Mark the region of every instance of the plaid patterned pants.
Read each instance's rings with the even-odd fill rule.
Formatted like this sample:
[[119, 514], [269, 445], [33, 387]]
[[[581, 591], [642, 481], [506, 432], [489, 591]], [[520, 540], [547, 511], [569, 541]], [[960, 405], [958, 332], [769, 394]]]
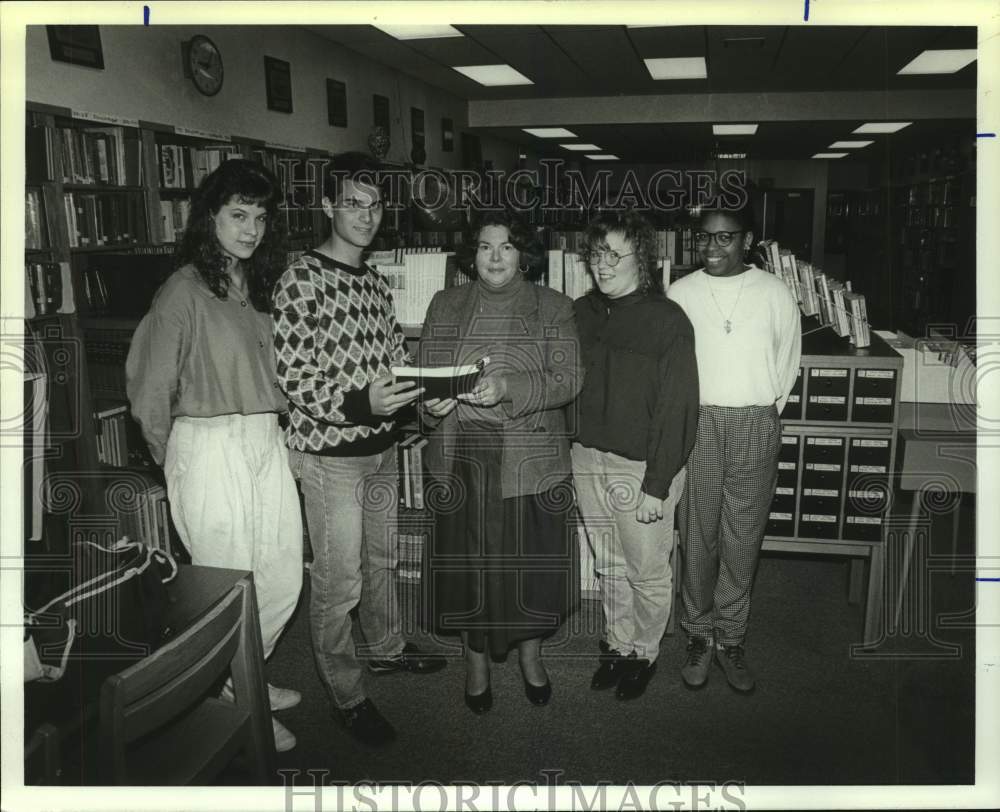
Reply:
[[688, 634], [711, 638], [714, 630], [719, 643], [726, 645], [742, 644], [747, 630], [752, 582], [776, 482], [781, 435], [780, 422], [775, 406], [726, 407], [700, 406], [696, 443], [687, 464], [686, 490], [679, 506], [679, 524], [684, 553], [682, 596], [687, 619], [681, 624]]

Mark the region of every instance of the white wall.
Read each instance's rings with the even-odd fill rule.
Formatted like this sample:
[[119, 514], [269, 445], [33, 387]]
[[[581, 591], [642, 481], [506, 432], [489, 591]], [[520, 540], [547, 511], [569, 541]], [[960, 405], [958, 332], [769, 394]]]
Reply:
[[[466, 101], [392, 70], [299, 26], [199, 26], [100, 26], [105, 65], [104, 71], [51, 61], [44, 26], [27, 28], [26, 97], [31, 101], [292, 145], [338, 151], [353, 149], [367, 151], [366, 139], [373, 124], [372, 93], [390, 98], [391, 134], [390, 162], [410, 162], [410, 106], [424, 109], [426, 166], [457, 169], [461, 164], [461, 134], [467, 123]], [[203, 97], [182, 73], [182, 43], [199, 32], [212, 38], [222, 53], [226, 78], [217, 96]], [[263, 57], [267, 55], [290, 62], [294, 113], [288, 114], [267, 110]], [[326, 78], [346, 82], [348, 102], [348, 128], [332, 127], [327, 123]], [[483, 138], [483, 154], [499, 169], [511, 169], [517, 164], [517, 146], [499, 139]], [[441, 151], [441, 117], [451, 117], [454, 123], [454, 152]]]

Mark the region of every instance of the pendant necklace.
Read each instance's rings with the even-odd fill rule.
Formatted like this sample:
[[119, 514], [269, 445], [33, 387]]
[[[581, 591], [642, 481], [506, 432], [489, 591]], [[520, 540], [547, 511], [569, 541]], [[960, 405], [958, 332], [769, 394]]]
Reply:
[[742, 272], [743, 277], [736, 300], [728, 316], [724, 312], [720, 306], [716, 297], [711, 283], [708, 279], [708, 275], [706, 273], [706, 281], [715, 306], [723, 318], [723, 327], [726, 334], [732, 333], [732, 318], [740, 300], [745, 282], [745, 278], [748, 271]]

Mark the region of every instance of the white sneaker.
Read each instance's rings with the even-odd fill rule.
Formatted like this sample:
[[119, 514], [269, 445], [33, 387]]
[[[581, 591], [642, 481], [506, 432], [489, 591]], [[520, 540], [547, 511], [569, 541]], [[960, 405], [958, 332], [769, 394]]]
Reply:
[[295, 735], [276, 719], [272, 718], [272, 722], [275, 745], [275, 750], [280, 753], [288, 751], [292, 749], [296, 746], [297, 742]]
[[268, 684], [268, 693], [270, 708], [273, 711], [279, 711], [288, 709], [294, 707], [300, 703], [301, 699], [301, 694], [293, 689], [283, 688]]

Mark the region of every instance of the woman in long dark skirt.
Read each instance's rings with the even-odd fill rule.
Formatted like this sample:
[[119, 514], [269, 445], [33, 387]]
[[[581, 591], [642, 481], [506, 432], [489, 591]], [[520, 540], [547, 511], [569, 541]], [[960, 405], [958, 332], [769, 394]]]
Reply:
[[463, 365], [489, 357], [483, 376], [472, 390], [453, 399], [425, 401], [422, 408], [423, 429], [431, 435], [426, 457], [431, 481], [428, 500], [436, 516], [428, 563], [432, 624], [441, 633], [462, 634], [467, 671], [464, 701], [479, 714], [491, 708], [490, 659], [501, 660], [516, 646], [527, 698], [537, 705], [548, 703], [552, 688], [541, 658], [541, 640], [556, 631], [574, 606], [578, 590], [573, 568], [574, 533], [567, 520], [573, 502], [568, 437], [564, 407], [575, 398], [582, 384], [572, 301], [556, 291], [530, 283], [527, 278], [540, 267], [544, 254], [534, 234], [509, 214], [487, 214], [473, 231], [475, 282], [436, 293], [428, 309], [419, 350], [423, 365]]

